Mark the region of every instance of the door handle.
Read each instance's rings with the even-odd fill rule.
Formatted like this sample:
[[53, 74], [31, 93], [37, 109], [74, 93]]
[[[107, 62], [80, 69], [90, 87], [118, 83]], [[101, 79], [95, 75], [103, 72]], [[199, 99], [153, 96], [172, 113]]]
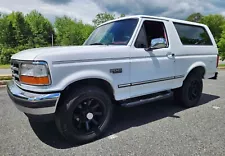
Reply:
[[174, 58], [175, 56], [175, 54], [173, 53], [168, 53], [167, 56], [169, 58]]

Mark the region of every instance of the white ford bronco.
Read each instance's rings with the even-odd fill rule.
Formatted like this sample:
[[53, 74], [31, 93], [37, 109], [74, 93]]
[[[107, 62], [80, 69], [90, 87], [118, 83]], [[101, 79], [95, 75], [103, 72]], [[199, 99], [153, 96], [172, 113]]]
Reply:
[[206, 25], [190, 22], [160, 17], [146, 16], [141, 15], [122, 18], [107, 22], [99, 26], [94, 31], [82, 46], [53, 47], [45, 48], [39, 48], [22, 51], [12, 56], [11, 61], [11, 65], [13, 80], [7, 84], [8, 93], [18, 109], [23, 112], [31, 119], [54, 119], [59, 130], [65, 138], [76, 143], [83, 143], [91, 141], [99, 137], [106, 129], [110, 124], [113, 112], [113, 106], [118, 105], [129, 107], [151, 102], [157, 100], [173, 95], [176, 102], [186, 107], [191, 107], [197, 105], [201, 96], [203, 87], [203, 83], [202, 79], [210, 78], [217, 79], [218, 50], [214, 39], [209, 29]]

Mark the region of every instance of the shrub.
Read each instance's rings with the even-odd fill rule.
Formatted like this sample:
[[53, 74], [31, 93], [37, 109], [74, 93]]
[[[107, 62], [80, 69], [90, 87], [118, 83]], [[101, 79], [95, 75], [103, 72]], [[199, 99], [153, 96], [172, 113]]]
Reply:
[[2, 48], [0, 54], [0, 64], [9, 64], [10, 62], [11, 56], [16, 53], [18, 52], [18, 50], [14, 48]]

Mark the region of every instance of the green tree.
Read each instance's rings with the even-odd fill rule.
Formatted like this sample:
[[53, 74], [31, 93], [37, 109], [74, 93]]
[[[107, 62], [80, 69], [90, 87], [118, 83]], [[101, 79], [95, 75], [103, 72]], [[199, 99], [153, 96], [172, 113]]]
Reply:
[[96, 27], [101, 24], [110, 20], [112, 20], [116, 18], [114, 14], [110, 14], [105, 12], [106, 13], [100, 13], [96, 15], [95, 19], [92, 20], [92, 22], [93, 22], [95, 27]]
[[32, 35], [31, 30], [27, 22], [25, 21], [24, 16], [21, 12], [13, 12], [7, 16], [8, 21], [12, 23], [12, 26], [15, 30], [15, 35], [16, 43], [15, 47], [19, 47], [21, 49], [29, 47], [29, 42], [30, 38]]
[[93, 32], [94, 28], [93, 26], [88, 24], [84, 24], [82, 31], [82, 33], [81, 33], [83, 37], [82, 43], [84, 43], [84, 42], [89, 36], [92, 32]]
[[75, 32], [77, 31], [76, 30], [74, 31], [75, 24], [73, 20], [70, 18], [65, 16], [61, 18], [57, 17], [55, 23], [56, 32], [57, 36], [56, 40], [57, 44], [62, 45], [72, 45], [76, 43], [74, 42], [77, 42], [75, 38], [77, 38], [79, 34]]
[[200, 20], [200, 22], [207, 25], [211, 31], [216, 41], [216, 43], [218, 43], [220, 39], [221, 35], [221, 34], [223, 30], [222, 26], [225, 24], [225, 20], [224, 16], [216, 14], [215, 15], [211, 15], [205, 16]]
[[125, 17], [126, 15], [125, 14], [121, 14], [120, 17]]
[[32, 11], [28, 14], [25, 17], [26, 22], [28, 23], [32, 33], [30, 42], [32, 43], [33, 47], [38, 47], [47, 46], [51, 45], [52, 41], [52, 35], [55, 36], [54, 34], [54, 30], [52, 25], [49, 21], [49, 20], [45, 18], [42, 14], [34, 10], [35, 11]]
[[20, 12], [12, 12], [11, 14], [7, 15], [3, 15], [0, 19], [0, 49], [0, 63], [9, 63], [11, 55], [21, 50], [23, 50], [29, 48], [30, 48], [29, 41], [30, 36], [31, 38], [31, 31], [29, 26], [24, 19], [24, 15]]
[[93, 26], [87, 24], [83, 24], [82, 21], [72, 20], [71, 18], [64, 16], [65, 17], [57, 18], [56, 19], [55, 24], [56, 32], [57, 38], [56, 36], [56, 41], [58, 45], [79, 45], [83, 44], [83, 43], [93, 30]]
[[15, 36], [16, 35], [16, 31], [14, 27], [12, 26], [12, 22], [10, 21], [8, 21], [7, 16], [2, 17], [4, 18], [0, 18], [0, 43], [1, 47], [16, 47], [17, 43]]
[[0, 18], [0, 51], [0, 64], [4, 64], [9, 63], [9, 62], [11, 55], [17, 52], [16, 48], [17, 42], [15, 37], [16, 33], [16, 32], [13, 26], [11, 21], [9, 21], [7, 16], [5, 15]]
[[18, 52], [18, 49], [14, 48], [6, 47], [2, 47], [0, 46], [1, 47], [0, 54], [0, 64], [9, 64], [10, 60], [12, 55]]
[[203, 16], [201, 13], [194, 13], [189, 16], [188, 17], [186, 20], [188, 21], [195, 22], [200, 22], [202, 20]]
[[224, 59], [225, 61], [225, 25], [222, 26], [223, 31], [222, 32], [221, 37], [218, 43], [219, 53], [223, 61]]

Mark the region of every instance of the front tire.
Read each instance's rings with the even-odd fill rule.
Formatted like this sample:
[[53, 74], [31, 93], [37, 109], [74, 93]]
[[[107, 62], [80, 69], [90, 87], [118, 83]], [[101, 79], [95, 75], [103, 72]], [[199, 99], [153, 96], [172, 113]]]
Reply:
[[83, 87], [70, 94], [66, 99], [63, 105], [57, 110], [56, 115], [56, 124], [60, 132], [65, 138], [73, 143], [77, 144], [81, 144], [85, 143], [90, 142], [100, 137], [105, 131], [108, 126], [111, 119], [113, 110], [113, 106], [109, 97], [104, 91], [97, 87], [87, 86], [89, 87]]
[[200, 99], [202, 94], [203, 84], [202, 79], [200, 75], [196, 73], [191, 73], [185, 80], [183, 83], [183, 86], [180, 88], [175, 90], [174, 93], [174, 98], [176, 102], [177, 103], [187, 108], [193, 107], [197, 105]]

